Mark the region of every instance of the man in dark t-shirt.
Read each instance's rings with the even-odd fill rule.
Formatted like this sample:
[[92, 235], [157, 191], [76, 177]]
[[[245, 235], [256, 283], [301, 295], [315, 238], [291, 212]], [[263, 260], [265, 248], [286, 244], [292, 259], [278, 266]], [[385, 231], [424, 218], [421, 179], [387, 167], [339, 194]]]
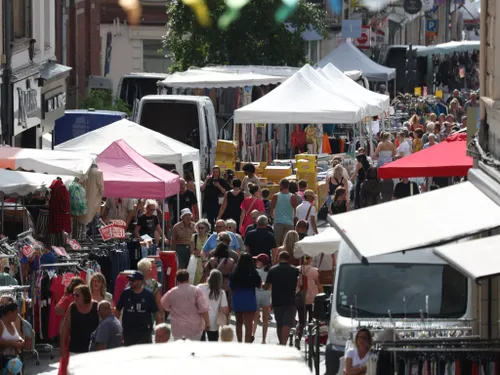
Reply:
[[282, 251], [279, 255], [279, 263], [270, 269], [263, 287], [266, 290], [272, 289], [272, 305], [277, 325], [277, 332], [280, 345], [286, 345], [290, 332], [290, 330], [294, 323], [296, 312], [295, 297], [299, 273], [298, 269], [290, 264], [290, 256], [287, 251]]
[[253, 256], [257, 256], [262, 253], [266, 254], [267, 256], [271, 258], [273, 251], [277, 246], [275, 236], [267, 230], [268, 223], [268, 219], [266, 215], [262, 215], [258, 218], [257, 223], [258, 227], [255, 230], [247, 231], [244, 242], [246, 251]]
[[[180, 182], [179, 201], [179, 205], [180, 211], [187, 208], [192, 212], [193, 216], [193, 221], [197, 222], [199, 218], [198, 203], [195, 193], [187, 189], [187, 185], [185, 180], [181, 178], [179, 184]], [[169, 207], [169, 211], [171, 215], [172, 224], [175, 224], [179, 221], [177, 211], [177, 195], [173, 195], [175, 196], [170, 197], [168, 201]]]
[[139, 271], [135, 271], [128, 276], [130, 283], [130, 287], [124, 290], [116, 306], [115, 316], [119, 319], [122, 314], [122, 319], [124, 346], [152, 343], [152, 338], [153, 324], [151, 316], [155, 313], [157, 325], [160, 322], [157, 315], [158, 309], [153, 293], [144, 288], [144, 275]]
[[410, 182], [408, 178], [403, 178], [400, 182], [396, 184], [393, 195], [393, 200], [399, 199], [407, 197], [414, 195], [418, 195], [420, 193], [418, 185], [414, 182]]

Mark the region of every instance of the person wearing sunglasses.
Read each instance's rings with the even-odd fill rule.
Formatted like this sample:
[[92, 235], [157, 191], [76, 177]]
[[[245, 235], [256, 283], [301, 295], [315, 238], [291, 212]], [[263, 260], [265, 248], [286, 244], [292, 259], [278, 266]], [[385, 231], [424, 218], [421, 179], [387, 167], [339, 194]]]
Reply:
[[354, 343], [355, 347], [347, 351], [345, 358], [345, 367], [344, 374], [347, 375], [366, 374], [367, 370], [367, 365], [371, 357], [370, 351], [372, 344], [372, 336], [370, 331], [366, 328], [361, 328], [356, 332]]
[[[65, 357], [69, 353], [75, 354], [88, 352], [91, 339], [91, 333], [95, 331], [99, 324], [98, 303], [92, 300], [90, 288], [86, 285], [79, 285], [74, 290], [73, 295], [75, 300], [71, 305], [67, 312], [61, 329], [60, 340], [60, 345], [61, 357]], [[69, 346], [64, 345], [69, 336]]]

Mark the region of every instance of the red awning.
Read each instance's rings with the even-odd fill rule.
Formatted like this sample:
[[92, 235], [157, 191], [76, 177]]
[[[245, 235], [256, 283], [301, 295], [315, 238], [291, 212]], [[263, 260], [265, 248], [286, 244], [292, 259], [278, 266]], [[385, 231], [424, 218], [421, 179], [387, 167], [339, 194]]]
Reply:
[[395, 178], [434, 177], [445, 177], [466, 176], [473, 163], [472, 157], [466, 155], [467, 135], [459, 133], [446, 138], [443, 142], [385, 165], [378, 169], [378, 177], [386, 179]]

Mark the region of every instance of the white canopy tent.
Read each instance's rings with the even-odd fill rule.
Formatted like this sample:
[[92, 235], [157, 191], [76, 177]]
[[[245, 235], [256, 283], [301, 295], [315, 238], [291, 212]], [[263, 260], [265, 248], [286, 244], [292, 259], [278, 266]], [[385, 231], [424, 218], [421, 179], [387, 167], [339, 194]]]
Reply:
[[177, 72], [170, 75], [159, 84], [163, 87], [182, 88], [217, 88], [240, 87], [275, 84], [283, 82], [293, 73], [285, 75], [271, 75], [241, 70], [224, 70], [223, 67], [213, 68], [190, 68], [184, 72]]
[[201, 179], [199, 158], [200, 158], [198, 150], [181, 142], [139, 125], [126, 119], [123, 119], [116, 122], [80, 136], [63, 143], [56, 146], [56, 150], [83, 152], [98, 155], [102, 152], [115, 141], [123, 140], [133, 148], [138, 153], [153, 163], [158, 164], [174, 164], [179, 173], [183, 173], [183, 164], [192, 162], [193, 166], [194, 177], [196, 182], [196, 192], [201, 213], [201, 193], [200, 189]]
[[295, 244], [294, 255], [295, 258], [300, 258], [306, 255], [313, 257], [323, 254], [328, 255], [334, 254], [338, 251], [341, 240], [341, 237], [334, 228], [326, 228], [324, 231], [314, 236], [307, 236]]
[[347, 98], [347, 95], [340, 93], [341, 87], [335, 92], [329, 90], [331, 85], [323, 76], [309, 65], [305, 65], [290, 78], [266, 95], [248, 105], [236, 110], [234, 119], [234, 123], [271, 123], [278, 124], [301, 123], [356, 123], [362, 120], [367, 114], [365, 106], [354, 102], [355, 98]]
[[376, 116], [380, 115], [384, 112], [389, 110], [390, 106], [390, 97], [387, 95], [379, 94], [364, 88], [358, 84], [330, 63], [319, 71], [320, 73], [331, 82], [330, 87], [340, 91], [345, 94], [345, 97], [356, 98], [357, 102], [365, 104], [367, 110], [368, 116]]
[[480, 41], [452, 41], [450, 42], [427, 47], [424, 49], [417, 49], [416, 56], [427, 56], [437, 54], [446, 54], [462, 52], [471, 51], [479, 51], [480, 47]]
[[70, 183], [74, 181], [75, 177], [73, 176], [51, 175], [40, 173], [25, 172], [4, 170], [0, 169], [0, 194], [10, 196], [23, 196], [37, 192], [47, 190], [55, 179], [59, 177], [62, 180], [66, 187], [68, 187]]
[[267, 66], [245, 65], [229, 65], [225, 66], [207, 66], [200, 69], [201, 70], [209, 72], [236, 73], [250, 73], [259, 74], [277, 77], [284, 77], [288, 78], [297, 72], [300, 68], [284, 66]]
[[[357, 210], [338, 215], [329, 216], [328, 220], [358, 257], [362, 260], [376, 256], [434, 246], [474, 235], [478, 233], [500, 227], [500, 207], [485, 194], [470, 182], [465, 182], [456, 185], [366, 208], [362, 210]], [[408, 235], [408, 220], [401, 220], [401, 214], [411, 212], [411, 226], [419, 229], [420, 236]], [[391, 239], [379, 234], [390, 227]], [[462, 204], [464, 197], [475, 204], [466, 205]]]
[[456, 269], [471, 279], [476, 280], [500, 274], [500, 253], [498, 246], [500, 239], [500, 235], [496, 235], [480, 239], [446, 245], [434, 248], [434, 253]]
[[382, 65], [378, 64], [372, 60], [362, 52], [348, 40], [342, 42], [329, 54], [322, 59], [317, 65], [322, 68], [326, 66], [330, 63], [342, 71], [357, 70], [361, 70], [363, 75], [370, 81], [377, 81], [388, 82], [388, 81], [396, 78], [396, 70], [393, 68], [389, 68]]

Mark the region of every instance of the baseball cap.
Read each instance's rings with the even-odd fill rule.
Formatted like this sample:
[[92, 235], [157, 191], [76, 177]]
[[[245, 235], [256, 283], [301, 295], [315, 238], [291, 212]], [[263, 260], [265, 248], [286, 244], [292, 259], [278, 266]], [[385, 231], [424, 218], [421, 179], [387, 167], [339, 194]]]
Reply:
[[270, 260], [268, 255], [263, 253], [262, 253], [258, 255], [253, 257], [253, 259], [258, 260], [262, 262], [268, 264]]
[[183, 216], [188, 215], [186, 214], [192, 215], [192, 213], [190, 209], [189, 208], [185, 208], [181, 210], [180, 216], [181, 220]]
[[126, 276], [130, 281], [134, 281], [138, 280], [143, 281], [144, 279], [144, 275], [139, 271], [134, 271], [134, 272]]

